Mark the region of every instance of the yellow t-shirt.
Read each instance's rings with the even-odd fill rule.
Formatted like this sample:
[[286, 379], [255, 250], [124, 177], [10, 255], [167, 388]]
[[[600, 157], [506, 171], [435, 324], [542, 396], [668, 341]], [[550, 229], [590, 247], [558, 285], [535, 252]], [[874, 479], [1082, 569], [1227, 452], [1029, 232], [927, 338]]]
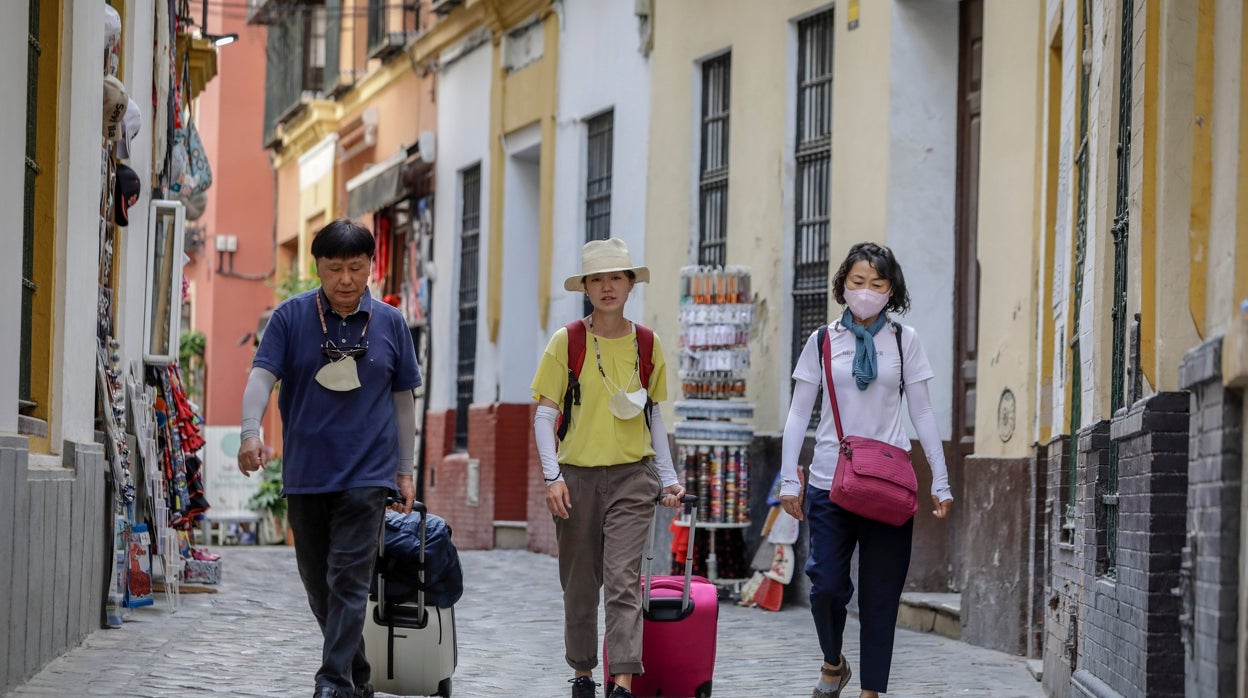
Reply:
[[[635, 462], [655, 455], [643, 414], [627, 421], [618, 419], [607, 409], [611, 391], [599, 370], [594, 345], [595, 335], [587, 331], [585, 358], [580, 372], [581, 404], [572, 406], [572, 420], [566, 437], [559, 445], [558, 463], [582, 466], [601, 466]], [[545, 397], [556, 403], [561, 411], [568, 381], [567, 328], [560, 328], [547, 344], [531, 387], [534, 400]], [[613, 339], [597, 337], [603, 371], [616, 388], [627, 391], [640, 389], [639, 365], [634, 331], [625, 336]], [[666, 400], [666, 371], [660, 342], [656, 333], [652, 353], [653, 369], [647, 391], [655, 403]]]

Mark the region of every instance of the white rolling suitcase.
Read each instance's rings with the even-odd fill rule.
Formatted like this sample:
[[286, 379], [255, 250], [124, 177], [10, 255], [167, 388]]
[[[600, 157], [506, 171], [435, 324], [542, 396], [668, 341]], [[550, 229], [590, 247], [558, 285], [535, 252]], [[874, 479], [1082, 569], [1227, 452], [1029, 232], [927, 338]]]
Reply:
[[[425, 519], [427, 511], [423, 503], [415, 502], [412, 510], [420, 514], [419, 586], [415, 602], [398, 604], [385, 602], [385, 580], [379, 559], [376, 593], [370, 595], [363, 635], [366, 655], [371, 666], [371, 682], [376, 690], [403, 696], [451, 696], [453, 674], [457, 665], [457, 647], [454, 610], [425, 605], [424, 576], [426, 525]], [[385, 557], [385, 529], [383, 525], [379, 545], [380, 557]]]

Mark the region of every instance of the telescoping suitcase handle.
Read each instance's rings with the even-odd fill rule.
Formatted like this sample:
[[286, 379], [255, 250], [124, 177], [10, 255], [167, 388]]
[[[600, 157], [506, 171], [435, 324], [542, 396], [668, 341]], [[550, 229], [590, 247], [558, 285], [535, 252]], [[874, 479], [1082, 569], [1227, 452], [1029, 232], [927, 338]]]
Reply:
[[[412, 505], [412, 512], [417, 513], [420, 519], [419, 524], [418, 581], [416, 603], [417, 611], [419, 615], [418, 624], [423, 625], [426, 611], [424, 601], [425, 571], [425, 555], [427, 532], [427, 509], [423, 502], [414, 501]], [[385, 591], [385, 578], [381, 571], [385, 554], [386, 525], [383, 517], [382, 525], [379, 534], [377, 572], [377, 595], [378, 601], [376, 613], [379, 619], [384, 621], [388, 612]], [[404, 503], [402, 499], [394, 497], [387, 497], [387, 505]]]
[[[696, 532], [697, 507], [691, 507], [688, 539], [685, 562], [685, 574], [680, 609], [680, 617], [684, 617], [689, 610], [695, 534]], [[643, 599], [643, 613], [649, 613], [651, 604], [652, 588], [652, 563], [654, 555], [655, 539], [655, 523], [657, 519], [658, 507], [665, 495], [661, 493], [656, 500], [655, 515], [651, 518], [649, 530], [647, 536], [646, 559], [646, 570]], [[682, 506], [696, 503], [698, 499], [697, 495], [685, 494], [681, 500]]]

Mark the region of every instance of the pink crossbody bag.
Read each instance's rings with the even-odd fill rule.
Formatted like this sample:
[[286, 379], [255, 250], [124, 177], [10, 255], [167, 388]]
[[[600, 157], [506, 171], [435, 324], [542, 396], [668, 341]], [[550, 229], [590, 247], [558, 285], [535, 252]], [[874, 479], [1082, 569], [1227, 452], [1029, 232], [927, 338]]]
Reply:
[[[917, 479], [908, 451], [888, 443], [862, 436], [845, 436], [841, 422], [835, 387], [831, 371], [831, 351], [829, 331], [824, 327], [820, 339], [821, 359], [840, 446], [838, 461], [830, 493], [831, 500], [842, 508], [860, 516], [894, 526], [900, 526], [913, 517], [917, 510]], [[904, 393], [904, 355], [901, 349], [901, 326], [894, 323], [900, 357], [903, 365], [901, 384]]]

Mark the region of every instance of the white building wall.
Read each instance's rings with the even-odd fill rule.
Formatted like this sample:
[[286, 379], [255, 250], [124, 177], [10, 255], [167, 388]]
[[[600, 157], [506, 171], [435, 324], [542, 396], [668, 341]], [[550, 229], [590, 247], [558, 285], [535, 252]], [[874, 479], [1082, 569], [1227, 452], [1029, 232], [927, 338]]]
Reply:
[[[6, 252], [0, 255], [0, 278], [5, 280], [0, 296], [0, 325], [11, 328], [20, 327], [21, 311], [22, 222], [25, 167], [25, 88], [26, 81], [28, 43], [27, 39], [28, 11], [27, 3], [15, 3], [6, 10], [5, 21], [0, 23], [0, 84], [9, 85], [11, 102], [8, 108], [0, 110], [0, 132], [8, 135], [0, 140], [0, 248]], [[9, 331], [0, 336], [0, 397], [0, 434], [16, 434], [18, 430], [18, 414], [17, 405], [19, 376], [20, 332]]]
[[[149, 100], [138, 98], [152, 91], [152, 72], [146, 67], [152, 65], [154, 50], [153, 42], [155, 17], [153, 12], [126, 12], [124, 37], [147, 37], [142, 40], [127, 40], [122, 45], [126, 89], [138, 105], [141, 113], [140, 131], [131, 142], [130, 159], [125, 163], [135, 170], [142, 184], [138, 201], [128, 211], [129, 224], [119, 237], [122, 246], [117, 255], [119, 267], [119, 300], [116, 330], [121, 346], [123, 367], [131, 367], [142, 362], [147, 266], [149, 262], [148, 235], [149, 211], [153, 179], [152, 171], [153, 131], [154, 112]], [[136, 377], [143, 375], [136, 371]]]
[[[953, 325], [954, 241], [954, 212], [957, 153], [958, 6], [954, 0], [900, 0], [893, 4], [890, 68], [886, 243], [894, 251], [905, 273], [912, 306], [902, 321], [917, 328], [936, 376], [928, 383], [942, 439], [949, 439], [952, 429]], [[833, 273], [841, 258], [832, 256]], [[1031, 225], [1031, 219], [1019, 223]]]
[[[434, 212], [434, 274], [432, 296], [431, 359], [428, 399], [429, 409], [442, 410], [454, 408], [458, 328], [459, 241], [462, 206], [461, 171], [475, 164], [481, 163], [481, 241], [479, 267], [478, 358], [489, 345], [486, 329], [486, 280], [488, 264], [489, 194], [490, 173], [489, 152], [490, 95], [492, 51], [488, 39], [465, 54], [455, 49], [444, 54], [439, 77], [438, 102], [438, 142], [436, 167], [437, 187]], [[477, 384], [488, 381], [478, 372]]]
[[[587, 120], [614, 108], [611, 235], [625, 241], [635, 264], [647, 263], [645, 237], [647, 152], [650, 110], [650, 63], [639, 50], [640, 38], [633, 3], [590, 0], [570, 0], [563, 5], [560, 37], [556, 145], [551, 303], [546, 338], [560, 326], [583, 315], [583, 294], [563, 291], [563, 279], [580, 272], [580, 252], [586, 233]], [[668, 305], [646, 306], [647, 283], [637, 285], [626, 308], [626, 316], [646, 324], [645, 313], [674, 307], [675, 299]]]
[[[54, 365], [62, 370], [53, 372], [53, 410], [50, 431], [53, 452], [59, 452], [63, 440], [88, 442], [94, 439], [94, 403], [96, 364], [96, 319], [102, 153], [101, 143], [104, 55], [103, 0], [66, 4], [62, 52], [65, 75], [60, 87], [62, 99], [57, 204], [64, 215], [57, 218], [57, 249], [56, 310], [52, 344]], [[141, 299], [123, 298], [124, 303], [143, 303]]]

